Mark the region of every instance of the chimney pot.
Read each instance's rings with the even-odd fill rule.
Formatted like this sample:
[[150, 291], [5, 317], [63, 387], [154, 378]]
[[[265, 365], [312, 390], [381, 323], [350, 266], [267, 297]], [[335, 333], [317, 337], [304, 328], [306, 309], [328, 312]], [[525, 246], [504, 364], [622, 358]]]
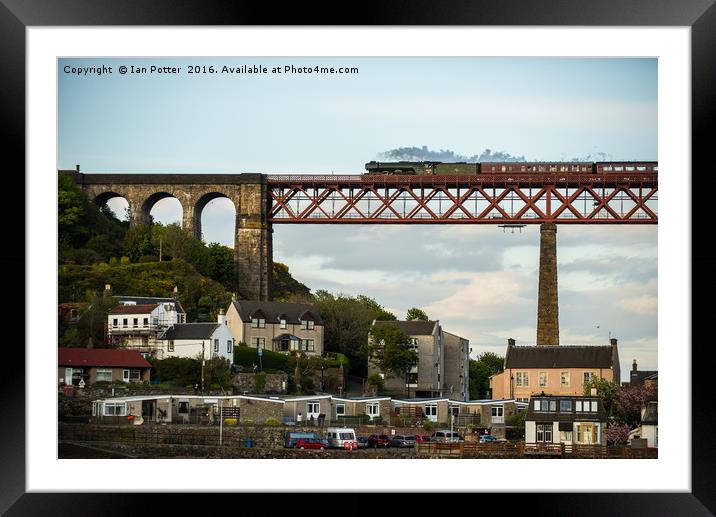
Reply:
[[617, 338], [610, 338], [610, 343], [612, 346], [616, 346], [617, 344]]
[[515, 346], [515, 339], [511, 338], [508, 338], [508, 346]]

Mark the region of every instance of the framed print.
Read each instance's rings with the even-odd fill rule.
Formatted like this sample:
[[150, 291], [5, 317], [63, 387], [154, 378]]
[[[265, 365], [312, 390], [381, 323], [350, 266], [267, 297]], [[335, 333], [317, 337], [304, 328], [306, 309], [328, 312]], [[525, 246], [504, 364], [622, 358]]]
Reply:
[[[317, 20], [237, 5], [234, 17], [187, 5], [138, 12], [86, 3], [4, 2], [2, 56], [6, 79], [4, 135], [25, 170], [26, 211], [26, 280], [24, 376], [13, 366], [3, 398], [13, 423], [4, 427], [3, 509], [12, 515], [74, 511], [126, 513], [139, 495], [109, 495], [105, 492], [338, 492], [357, 501], [366, 492], [520, 492], [521, 502], [544, 513], [565, 502], [582, 513], [602, 514], [606, 502], [647, 514], [710, 514], [713, 510], [713, 447], [707, 433], [714, 416], [703, 386], [708, 358], [691, 334], [705, 306], [692, 299], [691, 276], [710, 262], [706, 251], [697, 252], [692, 271], [689, 235], [706, 203], [691, 199], [692, 167], [704, 168], [706, 123], [713, 110], [713, 7], [707, 2], [655, 6], [638, 1], [613, 6], [577, 3], [557, 9], [457, 4], [448, 9], [427, 3], [362, 11], [348, 27], [324, 14]], [[454, 424], [476, 432], [476, 451], [492, 436], [510, 443], [503, 421], [524, 410], [516, 459], [474, 456], [452, 459], [416, 444], [409, 454], [396, 447], [407, 444], [416, 411], [416, 427], [450, 443]], [[636, 385], [661, 370], [661, 429], [648, 427], [649, 403], [617, 438], [597, 378]], [[307, 448], [340, 439], [341, 429], [354, 427], [375, 450], [355, 450], [354, 463], [335, 449], [295, 456], [284, 443], [285, 434], [308, 425], [320, 426], [321, 436], [295, 436]], [[78, 225], [70, 210], [54, 220], [58, 176], [61, 190], [83, 192], [115, 226], [96, 220], [75, 240], [62, 237]], [[76, 392], [100, 389], [81, 404], [94, 433], [110, 420], [133, 434], [134, 446], [111, 447], [71, 423]], [[367, 309], [369, 336], [360, 346], [331, 328], [325, 305]], [[460, 380], [486, 352], [503, 362], [476, 390]], [[193, 362], [191, 376], [167, 377], [156, 364], [170, 357]], [[621, 440], [620, 458], [565, 455], [565, 451], [608, 450], [607, 441]], [[170, 455], [159, 445], [189, 432], [205, 454], [181, 440]], [[605, 357], [583, 366], [587, 342]], [[133, 350], [113, 371], [109, 352]], [[97, 307], [88, 330], [71, 322]], [[565, 177], [563, 187], [541, 182], [539, 173]], [[432, 336], [430, 365], [423, 361], [423, 336]], [[578, 359], [535, 360], [545, 350]], [[448, 367], [451, 343], [466, 356]], [[19, 252], [10, 250], [8, 268], [20, 269]], [[403, 362], [385, 355], [393, 338]], [[182, 471], [211, 471], [216, 476], [187, 478]], [[657, 205], [657, 172], [662, 172], [662, 205]], [[244, 452], [223, 455], [224, 440]], [[109, 271], [125, 268], [144, 283]], [[566, 465], [591, 475], [565, 476]], [[157, 473], [148, 485], [137, 470]], [[163, 270], [160, 284], [144, 270]], [[560, 236], [544, 235], [555, 222]], [[499, 175], [504, 186], [483, 183]], [[547, 449], [564, 456], [546, 460]]]

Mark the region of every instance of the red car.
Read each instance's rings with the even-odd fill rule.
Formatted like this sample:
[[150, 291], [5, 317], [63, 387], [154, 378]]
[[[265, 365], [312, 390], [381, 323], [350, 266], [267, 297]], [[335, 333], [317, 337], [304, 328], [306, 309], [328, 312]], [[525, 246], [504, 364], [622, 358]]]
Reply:
[[326, 445], [320, 440], [308, 438], [298, 439], [294, 447], [302, 450], [307, 449], [325, 450]]
[[425, 443], [433, 441], [431, 435], [425, 434], [416, 434], [415, 436], [415, 440], [413, 440], [417, 443]]
[[392, 438], [387, 435], [370, 435], [367, 440], [368, 444], [368, 447], [378, 448], [379, 447], [383, 447], [387, 448], [391, 446], [392, 442]]

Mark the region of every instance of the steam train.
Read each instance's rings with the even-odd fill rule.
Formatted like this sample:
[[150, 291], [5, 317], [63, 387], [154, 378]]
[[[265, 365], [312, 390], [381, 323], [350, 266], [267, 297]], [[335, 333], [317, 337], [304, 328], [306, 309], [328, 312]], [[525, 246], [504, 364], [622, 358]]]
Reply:
[[387, 162], [370, 161], [364, 165], [368, 175], [475, 175], [483, 173], [611, 173], [638, 172], [658, 172], [658, 162], [493, 162], [480, 163], [427, 161], [413, 162], [409, 161]]

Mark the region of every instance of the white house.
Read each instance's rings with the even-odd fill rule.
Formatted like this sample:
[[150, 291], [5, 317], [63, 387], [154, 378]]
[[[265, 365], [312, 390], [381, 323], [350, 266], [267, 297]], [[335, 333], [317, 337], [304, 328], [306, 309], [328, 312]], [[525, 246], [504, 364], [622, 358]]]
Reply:
[[171, 325], [157, 337], [157, 351], [156, 355], [158, 359], [165, 359], [171, 357], [180, 357], [193, 358], [202, 357], [206, 359], [221, 357], [226, 359], [233, 365], [233, 349], [235, 342], [231, 332], [226, 323], [226, 317], [223, 313], [219, 314], [217, 323], [188, 323]]
[[107, 318], [107, 328], [108, 344], [123, 348], [137, 350], [148, 356], [156, 354], [158, 344], [157, 339], [159, 334], [166, 330], [170, 325], [185, 323], [186, 315], [178, 301], [171, 298], [117, 297], [119, 304], [109, 311]]

